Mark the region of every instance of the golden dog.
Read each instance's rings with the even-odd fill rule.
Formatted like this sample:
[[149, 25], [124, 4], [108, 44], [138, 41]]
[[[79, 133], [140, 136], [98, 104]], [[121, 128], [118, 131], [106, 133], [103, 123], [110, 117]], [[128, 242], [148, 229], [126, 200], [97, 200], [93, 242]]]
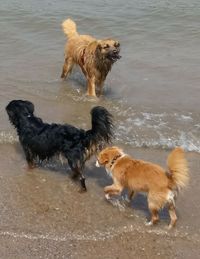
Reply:
[[65, 34], [68, 38], [68, 41], [65, 48], [65, 60], [62, 73], [60, 78], [66, 78], [71, 72], [74, 65], [75, 64], [79, 65], [81, 69], [87, 80], [87, 94], [90, 96], [96, 96], [96, 86], [98, 87], [99, 93], [97, 94], [102, 95], [103, 84], [109, 71], [110, 71], [113, 64], [115, 62], [120, 58], [119, 51], [120, 53], [120, 46], [119, 42], [111, 39], [98, 40], [88, 35], [79, 35], [77, 31], [75, 22], [70, 19], [66, 19], [62, 24], [62, 27]]
[[111, 194], [120, 194], [124, 188], [127, 188], [129, 192], [129, 199], [133, 198], [134, 192], [147, 192], [148, 206], [151, 213], [151, 220], [146, 224], [153, 225], [159, 220], [158, 211], [166, 205], [168, 208], [171, 221], [170, 220], [169, 228], [173, 227], [177, 220], [175, 209], [175, 199], [180, 188], [186, 186], [189, 180], [187, 162], [185, 158], [183, 149], [179, 147], [175, 148], [169, 155], [167, 161], [168, 170], [166, 171], [158, 165], [153, 163], [134, 159], [123, 153], [122, 149], [115, 147], [108, 147], [99, 153], [96, 164], [98, 166], [105, 166], [106, 170], [113, 180], [113, 184], [104, 188], [106, 198], [109, 199]]

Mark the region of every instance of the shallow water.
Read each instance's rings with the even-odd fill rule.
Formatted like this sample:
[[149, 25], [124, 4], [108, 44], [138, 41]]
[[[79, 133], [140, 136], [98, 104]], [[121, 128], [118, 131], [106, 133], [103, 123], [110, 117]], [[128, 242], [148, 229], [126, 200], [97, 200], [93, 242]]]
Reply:
[[74, 71], [69, 80], [62, 82], [60, 77], [63, 61], [64, 44], [66, 40], [60, 25], [65, 18], [70, 17], [76, 21], [80, 33], [92, 34], [98, 38], [113, 37], [120, 40], [122, 59], [115, 64], [105, 83], [105, 95], [99, 103], [109, 108], [116, 118], [116, 132], [119, 142], [137, 146], [164, 148], [170, 148], [176, 145], [181, 145], [187, 150], [200, 152], [200, 122], [199, 108], [200, 90], [199, 81], [200, 77], [199, 64], [199, 17], [200, 5], [199, 1], [156, 1], [126, 1], [122, 6], [121, 1], [108, 2], [104, 1], [75, 1], [70, 2], [62, 1], [22, 1], [13, 0], [0, 2], [0, 23], [1, 62], [0, 79], [1, 83], [0, 106], [1, 113], [0, 122], [0, 143], [12, 142], [15, 137], [8, 122], [4, 109], [9, 100], [16, 98], [29, 99], [35, 103], [37, 115], [47, 120], [60, 122], [73, 120], [72, 115], [78, 117], [77, 126], [85, 127], [84, 121], [88, 116], [89, 109], [96, 104], [85, 98], [85, 80], [79, 70]]

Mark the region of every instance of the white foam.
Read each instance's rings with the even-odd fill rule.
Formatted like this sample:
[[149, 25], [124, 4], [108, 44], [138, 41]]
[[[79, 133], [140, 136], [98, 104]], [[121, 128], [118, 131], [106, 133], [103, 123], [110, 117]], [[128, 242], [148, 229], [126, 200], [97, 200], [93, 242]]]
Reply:
[[18, 138], [17, 134], [15, 132], [13, 133], [14, 132], [1, 131], [0, 134], [0, 144], [7, 144], [7, 143], [11, 144], [15, 143], [19, 141]]

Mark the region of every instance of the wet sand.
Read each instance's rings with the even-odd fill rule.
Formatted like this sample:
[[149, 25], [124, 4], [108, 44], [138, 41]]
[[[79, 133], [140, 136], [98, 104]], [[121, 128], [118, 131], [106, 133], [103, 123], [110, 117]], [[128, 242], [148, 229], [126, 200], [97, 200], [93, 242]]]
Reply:
[[[56, 160], [30, 171], [24, 169], [25, 163], [24, 156], [20, 146], [17, 142], [15, 145], [2, 144], [0, 156], [1, 163], [0, 182], [0, 258], [118, 258], [199, 258], [200, 251], [199, 210], [200, 154], [186, 153], [190, 164], [191, 172], [191, 179], [189, 187], [178, 197], [177, 206], [178, 222], [176, 228], [170, 231], [166, 230], [169, 219], [165, 209], [161, 214], [161, 221], [156, 227], [147, 227], [143, 225], [149, 216], [145, 197], [138, 195], [129, 207], [125, 206], [123, 198], [110, 204], [104, 199], [103, 187], [111, 182], [103, 169], [95, 168], [93, 159], [87, 163], [85, 173], [88, 192], [81, 195], [78, 191], [79, 185], [70, 179], [70, 169]], [[168, 152], [151, 149], [135, 149], [126, 147], [126, 151], [135, 157], [153, 161], [165, 166], [165, 161]]]

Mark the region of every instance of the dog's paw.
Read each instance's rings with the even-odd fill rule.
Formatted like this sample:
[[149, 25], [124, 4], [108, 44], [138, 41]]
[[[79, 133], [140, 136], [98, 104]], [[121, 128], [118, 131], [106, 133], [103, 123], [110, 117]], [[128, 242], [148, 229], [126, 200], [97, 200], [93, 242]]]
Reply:
[[109, 194], [107, 192], [105, 195], [106, 200], [110, 200], [111, 199]]
[[129, 199], [126, 195], [124, 199], [123, 198], [124, 203], [127, 207], [131, 207], [131, 201], [133, 200]]
[[167, 230], [171, 230], [175, 227], [171, 224], [170, 223], [167, 227], [166, 226]]
[[31, 165], [26, 165], [28, 164], [22, 166], [23, 170], [28, 172], [33, 170], [33, 169], [37, 166], [33, 164]]
[[151, 221], [147, 221], [149, 222], [145, 222], [145, 226], [152, 226], [153, 224], [153, 222]]
[[78, 192], [80, 193], [84, 193], [87, 192], [87, 189], [85, 188], [80, 188]]
[[95, 103], [99, 101], [99, 98], [95, 95], [91, 95], [86, 93], [86, 97], [88, 101], [95, 102]]

